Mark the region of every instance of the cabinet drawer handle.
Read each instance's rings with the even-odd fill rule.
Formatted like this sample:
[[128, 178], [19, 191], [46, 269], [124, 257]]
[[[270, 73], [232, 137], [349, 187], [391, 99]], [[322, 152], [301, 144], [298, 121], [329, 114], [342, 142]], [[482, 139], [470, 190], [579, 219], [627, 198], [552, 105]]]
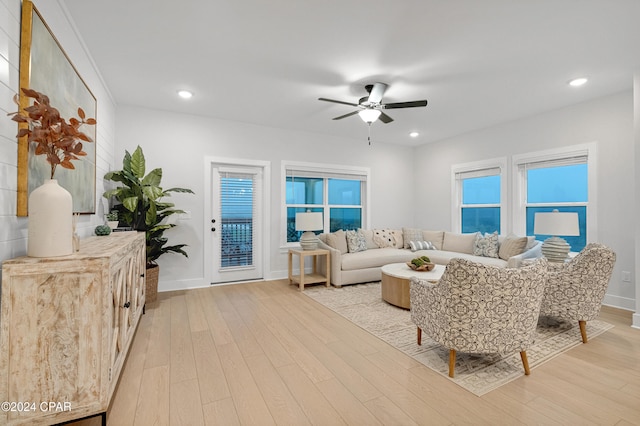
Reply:
[[144, 278], [145, 276], [145, 274], [143, 273], [139, 275], [141, 276], [140, 277]]
[[125, 308], [129, 308], [131, 305], [130, 301], [126, 302], [123, 306]]

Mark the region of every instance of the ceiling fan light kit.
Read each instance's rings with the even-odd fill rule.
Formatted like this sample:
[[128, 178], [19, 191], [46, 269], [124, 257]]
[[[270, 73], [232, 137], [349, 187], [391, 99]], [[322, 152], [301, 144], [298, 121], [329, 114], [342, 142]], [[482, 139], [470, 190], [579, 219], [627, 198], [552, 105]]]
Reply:
[[378, 119], [381, 114], [381, 110], [371, 109], [364, 109], [360, 111], [359, 110], [358, 114], [362, 120], [366, 123], [370, 124], [374, 122]]

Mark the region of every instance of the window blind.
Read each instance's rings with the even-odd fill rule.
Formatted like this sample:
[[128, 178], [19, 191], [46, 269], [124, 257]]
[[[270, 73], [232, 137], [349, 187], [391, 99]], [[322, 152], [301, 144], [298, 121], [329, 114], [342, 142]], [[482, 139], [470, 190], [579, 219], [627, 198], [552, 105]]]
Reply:
[[482, 169], [477, 169], [466, 171], [456, 172], [455, 176], [457, 180], [462, 180], [471, 178], [475, 178], [499, 175], [501, 174], [501, 167], [489, 167]]
[[357, 180], [366, 182], [367, 178], [366, 173], [357, 171], [349, 172], [342, 170], [337, 170], [325, 169], [327, 170], [312, 168], [286, 168], [286, 176], [294, 179], [297, 178], [328, 178], [350, 180]]

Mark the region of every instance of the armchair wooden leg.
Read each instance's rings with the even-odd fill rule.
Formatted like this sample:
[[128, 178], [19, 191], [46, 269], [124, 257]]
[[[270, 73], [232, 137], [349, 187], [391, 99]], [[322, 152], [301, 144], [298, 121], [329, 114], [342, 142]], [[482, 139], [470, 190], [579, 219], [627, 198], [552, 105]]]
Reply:
[[521, 351], [520, 354], [522, 361], [525, 373], [525, 375], [530, 375], [530, 370], [528, 362], [528, 357], [527, 359], [526, 351]]
[[449, 377], [453, 378], [454, 376], [455, 365], [456, 359], [456, 350], [452, 349], [450, 349], [449, 360]]
[[582, 338], [583, 343], [587, 343], [587, 338], [586, 325], [586, 321], [582, 320], [580, 320], [579, 323], [580, 330]]
[[420, 327], [417, 327], [417, 344], [420, 345], [421, 345], [421, 343], [422, 331]]

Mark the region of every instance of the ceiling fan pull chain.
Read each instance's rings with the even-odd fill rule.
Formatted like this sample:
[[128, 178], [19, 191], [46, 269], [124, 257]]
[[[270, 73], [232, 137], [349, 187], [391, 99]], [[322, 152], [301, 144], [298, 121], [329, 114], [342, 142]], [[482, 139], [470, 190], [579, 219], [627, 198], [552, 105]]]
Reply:
[[368, 125], [368, 143], [370, 147], [371, 144], [371, 122], [369, 122]]

